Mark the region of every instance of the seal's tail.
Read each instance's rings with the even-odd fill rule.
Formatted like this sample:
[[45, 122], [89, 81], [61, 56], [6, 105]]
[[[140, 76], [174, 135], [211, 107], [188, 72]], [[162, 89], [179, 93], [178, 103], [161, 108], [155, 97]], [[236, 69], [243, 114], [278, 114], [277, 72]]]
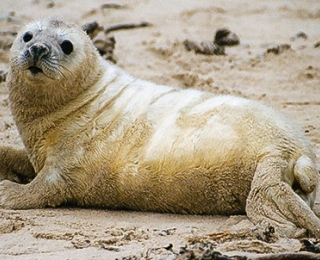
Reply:
[[[299, 157], [294, 166], [294, 176], [299, 186], [300, 188], [301, 186], [302, 191], [296, 190], [296, 193], [308, 203], [311, 208], [312, 208], [314, 203], [315, 197], [315, 192], [317, 187], [318, 181], [318, 174], [316, 170], [316, 167], [312, 160], [307, 156], [304, 155]], [[302, 197], [302, 192], [305, 193], [306, 198]], [[307, 195], [310, 194], [313, 193], [311, 197]]]

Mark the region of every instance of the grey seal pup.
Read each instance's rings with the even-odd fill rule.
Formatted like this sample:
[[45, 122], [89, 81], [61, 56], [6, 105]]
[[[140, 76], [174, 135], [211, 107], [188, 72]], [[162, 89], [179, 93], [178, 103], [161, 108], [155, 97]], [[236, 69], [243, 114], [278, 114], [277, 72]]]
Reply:
[[320, 239], [320, 221], [312, 210], [319, 180], [315, 164], [315, 155], [306, 139], [298, 128], [278, 112], [257, 102], [233, 96], [216, 95], [192, 89], [182, 89], [159, 85], [134, 78], [101, 58], [89, 38], [79, 26], [56, 19], [45, 19], [27, 25], [21, 29], [11, 49], [8, 85], [12, 113], [26, 150], [18, 150], [8, 147], [0, 148], [1, 175], [3, 179], [32, 179], [24, 184], [8, 180], [0, 182], [0, 207], [14, 209], [53, 207], [68, 203], [80, 206], [191, 214], [247, 214], [251, 221], [258, 225], [272, 225], [281, 236], [294, 237], [304, 228]]

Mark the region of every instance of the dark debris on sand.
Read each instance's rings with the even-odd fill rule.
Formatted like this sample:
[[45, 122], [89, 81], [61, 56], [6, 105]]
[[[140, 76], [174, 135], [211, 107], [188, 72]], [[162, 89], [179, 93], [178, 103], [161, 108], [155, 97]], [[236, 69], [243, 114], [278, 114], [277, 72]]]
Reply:
[[221, 28], [223, 29], [218, 29], [215, 34], [214, 39], [213, 41], [199, 42], [187, 39], [183, 42], [184, 45], [188, 51], [194, 50], [196, 54], [197, 53], [198, 53], [206, 55], [226, 55], [225, 50], [225, 46], [233, 46], [238, 45], [240, 44], [240, 40], [238, 36], [236, 34], [225, 28]]

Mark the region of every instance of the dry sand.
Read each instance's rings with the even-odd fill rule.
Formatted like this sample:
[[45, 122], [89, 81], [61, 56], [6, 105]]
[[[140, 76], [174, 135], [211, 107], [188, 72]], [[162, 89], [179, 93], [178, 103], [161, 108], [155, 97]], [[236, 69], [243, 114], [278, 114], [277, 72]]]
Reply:
[[[115, 36], [116, 44], [114, 56], [119, 66], [136, 77], [150, 80], [160, 84], [179, 86], [185, 88], [197, 88], [220, 94], [229, 93], [257, 100], [278, 109], [298, 124], [306, 134], [319, 157], [320, 153], [320, 46], [316, 47], [320, 40], [320, 4], [318, 0], [285, 1], [275, 0], [265, 1], [259, 0], [253, 1], [163, 0], [119, 0], [113, 3], [125, 5], [123, 9], [103, 9], [100, 5], [111, 2], [95, 0], [91, 1], [61, 0], [52, 1], [38, 0], [0, 0], [0, 31], [16, 31], [22, 24], [41, 17], [54, 16], [81, 24], [96, 21], [101, 25], [106, 26], [122, 23], [148, 21], [154, 26], [138, 29], [116, 31], [109, 34]], [[285, 251], [293, 252], [301, 250], [301, 243], [295, 239], [285, 239], [271, 243], [260, 241], [248, 233], [243, 237], [238, 236], [253, 226], [245, 216], [192, 216], [74, 208], [59, 208], [23, 211], [0, 210], [0, 259], [113, 259], [118, 258], [137, 259], [141, 256], [150, 259], [175, 259], [175, 253], [163, 248], [173, 244], [173, 252], [179, 252], [181, 246], [197, 247], [190, 244], [191, 240], [207, 242], [206, 234], [221, 231], [222, 237], [209, 240], [218, 251], [229, 254], [242, 254], [246, 251], [253, 253], [273, 253]], [[226, 27], [236, 33], [242, 44], [226, 49], [227, 56], [208, 56], [187, 52], [181, 42], [186, 39], [201, 41], [211, 41], [217, 29]], [[3, 81], [0, 85], [0, 145], [23, 147], [9, 110], [7, 89]], [[8, 71], [8, 47], [13, 37], [1, 34], [0, 39], [0, 70]], [[292, 48], [278, 54], [267, 53], [267, 49], [281, 44], [290, 44]], [[304, 32], [307, 37], [297, 37], [298, 32]], [[320, 194], [316, 205], [319, 209]], [[316, 164], [320, 169], [320, 158]], [[104, 38], [103, 32], [98, 37]]]

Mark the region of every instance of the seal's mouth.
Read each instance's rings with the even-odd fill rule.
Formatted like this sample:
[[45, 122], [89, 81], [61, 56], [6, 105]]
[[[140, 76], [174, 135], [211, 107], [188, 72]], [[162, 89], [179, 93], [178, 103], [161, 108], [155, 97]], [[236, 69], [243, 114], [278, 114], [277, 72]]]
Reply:
[[31, 72], [32, 75], [36, 75], [40, 73], [43, 73], [43, 70], [35, 66], [31, 66], [27, 69]]

